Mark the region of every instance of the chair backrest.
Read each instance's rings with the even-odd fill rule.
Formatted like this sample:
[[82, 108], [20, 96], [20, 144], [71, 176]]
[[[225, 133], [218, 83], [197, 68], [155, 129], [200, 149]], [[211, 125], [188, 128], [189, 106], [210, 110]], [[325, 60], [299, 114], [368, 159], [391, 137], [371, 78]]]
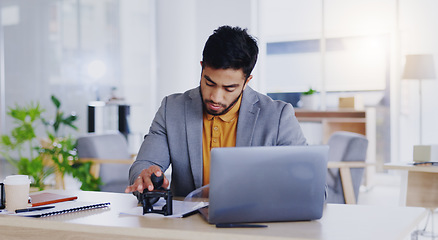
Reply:
[[[367, 152], [368, 142], [365, 136], [357, 133], [343, 131], [339, 131], [332, 134], [328, 142], [329, 148], [329, 161], [365, 161]], [[339, 170], [340, 169], [335, 168], [331, 169], [328, 169], [327, 180], [328, 192], [327, 203], [345, 203], [342, 185]], [[352, 168], [351, 173], [354, 191], [356, 200], [358, 199], [359, 189], [363, 178], [364, 168]]]
[[[101, 134], [90, 133], [80, 137], [78, 139], [77, 149], [79, 158], [94, 158], [110, 160], [111, 159], [130, 159], [130, 155], [127, 140], [119, 131]], [[99, 176], [104, 184], [100, 187], [102, 191], [115, 192], [124, 192], [124, 190], [129, 183], [128, 177], [130, 165], [126, 164], [105, 164], [100, 164]]]

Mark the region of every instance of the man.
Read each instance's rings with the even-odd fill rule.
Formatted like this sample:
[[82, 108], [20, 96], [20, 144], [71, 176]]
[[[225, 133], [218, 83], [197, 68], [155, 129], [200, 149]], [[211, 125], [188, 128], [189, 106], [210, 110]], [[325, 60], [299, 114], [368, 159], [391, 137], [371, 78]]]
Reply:
[[[210, 149], [216, 147], [252, 146], [305, 145], [306, 142], [291, 105], [280, 101], [274, 101], [270, 98], [251, 89], [247, 84], [252, 78], [251, 73], [257, 61], [258, 49], [256, 41], [245, 31], [237, 27], [223, 26], [216, 29], [206, 42], [201, 63], [202, 68], [200, 86], [181, 94], [174, 94], [164, 98], [140, 149], [136, 160], [131, 167], [129, 175], [131, 185], [126, 188], [126, 192], [143, 191], [144, 189], [153, 190], [150, 176], [154, 173], [159, 177], [172, 163], [172, 178], [171, 189], [174, 196], [185, 196], [193, 190], [209, 183]], [[163, 187], [167, 188], [169, 184], [168, 180], [164, 179]]]

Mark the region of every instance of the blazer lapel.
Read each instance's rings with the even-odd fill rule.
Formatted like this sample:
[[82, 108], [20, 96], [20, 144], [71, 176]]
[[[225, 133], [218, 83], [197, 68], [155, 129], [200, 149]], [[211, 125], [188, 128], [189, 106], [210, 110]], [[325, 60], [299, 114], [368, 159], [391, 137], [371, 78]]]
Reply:
[[193, 90], [189, 93], [189, 97], [185, 102], [185, 113], [186, 129], [187, 137], [188, 151], [192, 173], [194, 179], [195, 187], [198, 188], [202, 186], [203, 165], [202, 156], [202, 134], [203, 120], [202, 115], [203, 117], [202, 101], [198, 87]]
[[260, 108], [255, 105], [259, 100], [254, 90], [253, 90], [248, 86], [243, 93], [242, 100], [239, 112], [239, 116], [236, 137], [236, 147], [245, 146], [251, 146], [252, 142], [253, 135]]

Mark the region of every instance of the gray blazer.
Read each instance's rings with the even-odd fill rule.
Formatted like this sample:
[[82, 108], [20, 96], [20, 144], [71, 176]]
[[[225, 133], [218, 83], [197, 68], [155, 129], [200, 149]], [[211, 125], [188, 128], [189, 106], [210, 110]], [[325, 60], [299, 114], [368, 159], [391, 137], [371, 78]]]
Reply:
[[[202, 101], [199, 86], [182, 94], [174, 94], [164, 98], [151, 125], [149, 132], [145, 137], [136, 160], [131, 167], [129, 173], [131, 185], [142, 171], [155, 163], [164, 171], [172, 164], [171, 190], [174, 196], [185, 196], [193, 190], [202, 186], [203, 172], [202, 145], [203, 113]], [[243, 93], [238, 120], [236, 140], [236, 146], [265, 146], [288, 145], [305, 145], [306, 141], [296, 118], [293, 108], [290, 104], [280, 101], [275, 101], [270, 98], [247, 87]]]

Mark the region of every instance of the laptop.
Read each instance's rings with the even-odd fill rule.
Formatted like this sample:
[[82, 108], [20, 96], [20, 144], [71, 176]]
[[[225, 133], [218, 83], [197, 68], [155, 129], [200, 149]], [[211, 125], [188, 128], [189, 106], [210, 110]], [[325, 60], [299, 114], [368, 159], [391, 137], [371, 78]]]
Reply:
[[213, 224], [228, 223], [244, 223], [286, 221], [303, 221], [320, 219], [322, 216], [325, 198], [325, 192], [328, 152], [329, 147], [324, 145], [316, 146], [281, 146], [216, 148], [211, 150], [209, 202], [209, 207], [199, 210], [208, 222]]

